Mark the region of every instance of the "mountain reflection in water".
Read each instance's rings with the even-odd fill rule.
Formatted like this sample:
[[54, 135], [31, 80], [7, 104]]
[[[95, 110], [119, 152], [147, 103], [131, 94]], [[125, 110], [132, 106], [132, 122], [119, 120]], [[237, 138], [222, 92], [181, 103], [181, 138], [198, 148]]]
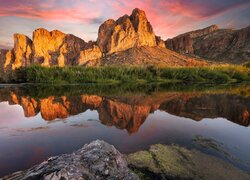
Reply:
[[35, 116], [40, 112], [42, 118], [46, 121], [52, 121], [56, 119], [62, 119], [82, 113], [89, 109], [92, 110], [97, 110], [101, 123], [107, 126], [114, 126], [120, 129], [126, 129], [129, 133], [133, 133], [137, 132], [148, 116], [151, 113], [157, 110], [164, 111], [177, 116], [190, 118], [196, 121], [199, 121], [205, 118], [214, 118], [221, 117], [243, 126], [249, 126], [250, 122], [250, 97], [246, 97], [236, 94], [219, 94], [213, 93], [209, 94], [200, 92], [152, 92], [149, 94], [140, 94], [111, 95], [81, 94], [82, 95], [64, 96], [57, 97], [55, 96], [50, 96], [42, 98], [32, 97], [27, 94], [23, 94], [17, 89], [15, 88], [8, 91], [4, 95], [0, 101], [8, 101], [11, 106], [17, 104], [23, 107], [25, 117], [31, 117]]
[[[250, 160], [249, 150], [250, 146], [248, 138], [250, 134], [250, 89], [249, 85], [215, 87], [211, 86], [165, 85], [142, 85], [107, 85], [103, 86], [89, 85], [54, 86], [34, 85], [0, 86], [0, 176], [16, 171], [28, 168], [35, 164], [40, 163], [48, 157], [65, 153], [69, 153], [96, 139], [102, 139], [112, 144], [123, 153], [129, 153], [148, 148], [152, 144], [158, 143], [183, 145], [189, 148], [196, 148], [226, 160], [240, 168], [250, 172], [250, 168], [247, 164]], [[221, 148], [228, 148], [224, 151], [231, 154], [238, 159], [244, 159], [244, 163], [230, 159], [207, 148], [203, 149], [195, 146], [192, 141], [196, 135], [210, 138], [222, 143]]]

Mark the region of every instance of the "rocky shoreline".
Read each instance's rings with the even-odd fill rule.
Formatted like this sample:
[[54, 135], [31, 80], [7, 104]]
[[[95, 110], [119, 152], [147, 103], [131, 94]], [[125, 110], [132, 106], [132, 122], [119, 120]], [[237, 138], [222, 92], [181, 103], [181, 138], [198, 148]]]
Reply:
[[24, 171], [15, 172], [0, 179], [5, 180], [18, 180], [43, 179], [47, 180], [56, 179], [120, 179], [128, 180], [141, 179], [250, 179], [250, 175], [238, 169], [226, 162], [222, 160], [195, 150], [189, 150], [183, 147], [172, 145], [162, 145], [160, 144], [152, 145], [148, 151], [141, 151], [127, 155], [123, 155], [111, 145], [101, 140], [96, 140], [76, 151], [71, 154], [66, 154], [59, 156], [52, 157], [38, 165]]

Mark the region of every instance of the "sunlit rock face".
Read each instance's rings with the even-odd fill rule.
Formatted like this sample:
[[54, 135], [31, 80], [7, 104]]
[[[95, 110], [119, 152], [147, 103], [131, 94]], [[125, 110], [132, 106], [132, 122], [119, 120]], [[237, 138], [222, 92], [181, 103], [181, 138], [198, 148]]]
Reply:
[[18, 68], [27, 66], [31, 64], [32, 58], [32, 40], [30, 39], [26, 36], [22, 34], [14, 34], [14, 61], [12, 65], [12, 68], [13, 70]]
[[135, 9], [134, 9], [130, 18], [134, 26], [135, 30], [137, 33], [137, 38], [136, 45], [139, 46], [156, 46], [155, 34], [154, 33], [153, 28], [149, 21], [147, 20], [145, 12], [137, 8]]
[[18, 68], [27, 66], [31, 64], [32, 58], [32, 40], [31, 40], [26, 36], [22, 34], [14, 34], [14, 47], [13, 49], [8, 51], [4, 50], [1, 50], [1, 54], [0, 57], [1, 61], [1, 65], [2, 71], [3, 71], [7, 72]]
[[3, 68], [5, 72], [8, 72], [12, 70], [12, 64], [13, 64], [15, 59], [14, 57], [14, 53], [13, 48], [12, 50], [8, 50], [6, 54], [5, 55], [3, 62], [4, 62]]
[[97, 42], [102, 51], [102, 52], [111, 54], [112, 53], [126, 50], [133, 47], [146, 46], [156, 46], [156, 42], [155, 35], [153, 29], [151, 25], [147, 19], [144, 11], [136, 9], [132, 12], [131, 16], [125, 15], [121, 17], [115, 21], [111, 19], [106, 21], [101, 25], [99, 29]]
[[37, 63], [41, 64], [45, 66], [51, 66], [49, 65], [54, 63], [54, 65], [57, 61], [58, 55], [59, 50], [62, 45], [66, 34], [63, 33], [57, 30], [56, 30], [49, 32], [48, 30], [41, 28], [40, 29], [36, 29], [33, 33], [33, 46], [34, 62]]
[[231, 63], [241, 63], [250, 59], [250, 26], [239, 30], [225, 29], [220, 29], [215, 25], [209, 27], [199, 30], [186, 33], [173, 38], [166, 41], [166, 47], [172, 50], [176, 51], [180, 53], [185, 54], [195, 55], [204, 58], [219, 61], [223, 61]]
[[57, 30], [52, 31], [50, 32], [45, 29], [38, 29], [34, 31], [33, 36], [33, 46], [34, 62], [40, 64], [44, 66], [59, 65], [59, 66], [72, 65], [77, 64], [77, 59], [79, 58], [80, 50], [85, 49], [83, 48], [87, 45], [85, 41], [73, 35], [69, 34], [65, 34]]

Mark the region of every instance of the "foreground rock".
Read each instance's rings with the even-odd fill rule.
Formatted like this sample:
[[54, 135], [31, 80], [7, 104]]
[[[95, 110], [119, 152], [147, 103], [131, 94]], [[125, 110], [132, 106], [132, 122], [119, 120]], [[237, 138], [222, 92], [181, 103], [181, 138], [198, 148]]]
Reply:
[[185, 148], [177, 146], [169, 146], [163, 145], [157, 144], [159, 145], [154, 145], [147, 151], [142, 151], [129, 155], [127, 159], [130, 167], [143, 179], [160, 179], [203, 179], [207, 180], [214, 179], [240, 179], [245, 180], [250, 179], [250, 175], [236, 168], [222, 160], [195, 150], [189, 150]]
[[[103, 141], [97, 140], [72, 153], [49, 158], [48, 160], [25, 171], [17, 172], [3, 178], [3, 180], [11, 179], [12, 180], [20, 179], [24, 180], [29, 179], [96, 179], [121, 179], [128, 180], [139, 179], [138, 174], [141, 179], [203, 179], [207, 180], [214, 179], [240, 179], [244, 180], [250, 179], [250, 175], [236, 168], [224, 161], [209, 155], [207, 155], [196, 150], [189, 150], [183, 147], [176, 146], [174, 145], [170, 146], [158, 144], [153, 146], [147, 151], [141, 151], [128, 155], [125, 160], [121, 154], [111, 145]], [[130, 168], [128, 170], [127, 161]], [[134, 171], [133, 173], [130, 169]]]
[[92, 180], [101, 179], [123, 179], [128, 180], [139, 179], [138, 176], [131, 172], [127, 167], [126, 161], [125, 161], [120, 153], [112, 146], [103, 141], [97, 140], [91, 143], [86, 145], [81, 149], [71, 154], [67, 154], [60, 156], [51, 158], [44, 162], [39, 165], [37, 165], [28, 170], [20, 172], [17, 172], [9, 176], [4, 177], [3, 179], [49, 179], [94, 179]]

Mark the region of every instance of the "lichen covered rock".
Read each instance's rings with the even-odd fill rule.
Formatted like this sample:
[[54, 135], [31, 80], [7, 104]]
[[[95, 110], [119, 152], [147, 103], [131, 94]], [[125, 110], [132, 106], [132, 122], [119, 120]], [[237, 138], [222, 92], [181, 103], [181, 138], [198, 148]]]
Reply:
[[250, 176], [246, 173], [234, 167], [228, 163], [220, 159], [214, 157], [210, 155], [207, 155], [196, 150], [189, 150], [183, 147], [175, 146], [169, 146], [158, 144], [150, 147], [149, 151], [142, 151], [131, 154], [127, 156], [128, 163], [131, 168], [140, 175], [142, 179], [146, 178], [149, 176], [160, 179], [203, 179], [207, 180], [214, 179], [250, 179]]

